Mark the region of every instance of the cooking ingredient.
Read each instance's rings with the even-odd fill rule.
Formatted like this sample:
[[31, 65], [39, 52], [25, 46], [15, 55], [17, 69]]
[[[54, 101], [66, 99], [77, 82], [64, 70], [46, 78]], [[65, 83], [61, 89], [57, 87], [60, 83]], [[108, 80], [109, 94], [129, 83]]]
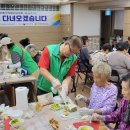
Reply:
[[59, 122], [57, 121], [53, 118], [49, 120], [50, 125], [52, 126], [53, 130], [59, 130]]
[[63, 115], [68, 116], [69, 114], [69, 112], [68, 111], [64, 111], [63, 114]]
[[54, 103], [50, 105], [50, 108], [55, 111], [59, 110], [60, 109], [60, 105], [58, 103]]
[[77, 111], [77, 106], [74, 104], [66, 104], [68, 105], [64, 105], [66, 106], [64, 107], [66, 111], [73, 112]]
[[38, 102], [37, 102], [35, 106], [35, 111], [38, 112], [42, 110], [43, 106], [43, 104]]
[[90, 130], [90, 129], [86, 127], [82, 127], [84, 128], [81, 128], [81, 130]]
[[12, 120], [11, 121], [11, 125], [14, 126], [18, 125], [22, 122], [18, 119], [14, 119]]

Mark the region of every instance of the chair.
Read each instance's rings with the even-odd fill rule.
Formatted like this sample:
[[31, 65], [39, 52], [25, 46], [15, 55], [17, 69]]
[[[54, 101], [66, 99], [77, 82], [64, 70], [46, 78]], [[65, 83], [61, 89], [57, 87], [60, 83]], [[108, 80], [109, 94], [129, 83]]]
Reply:
[[112, 70], [112, 73], [109, 81], [114, 84], [118, 87], [118, 95], [121, 95], [121, 82], [119, 74], [117, 70]]
[[82, 90], [83, 91], [88, 79], [93, 81], [93, 79], [92, 75], [89, 74], [92, 73], [92, 65], [89, 64], [89, 59], [87, 59], [88, 57], [86, 53], [83, 52], [88, 50], [82, 50], [82, 48], [78, 54], [77, 53], [78, 60], [75, 76], [71, 79], [73, 79], [73, 87], [71, 91], [71, 92], [75, 92], [76, 95], [76, 89], [78, 82], [79, 78], [83, 80], [82, 76], [81, 75], [82, 73], [85, 77], [84, 82], [84, 86]]
[[[74, 82], [76, 83], [74, 83], [76, 88], [78, 83], [79, 77], [82, 81], [83, 79], [81, 75], [82, 74], [85, 76], [84, 81], [84, 86], [82, 90], [83, 91], [85, 86], [87, 82], [87, 80], [91, 80], [89, 81], [93, 82], [92, 71], [92, 65], [91, 65], [86, 62], [86, 64], [84, 61], [84, 63], [80, 60], [78, 60], [76, 73]], [[84, 64], [84, 68], [83, 66]]]
[[0, 104], [4, 103], [4, 94], [5, 94], [4, 90], [0, 90]]
[[4, 86], [0, 86], [0, 104], [10, 105], [9, 100], [7, 96], [7, 94], [3, 88], [4, 88]]
[[75, 79], [77, 77], [73, 76], [72, 79], [73, 85], [71, 90], [72, 91], [70, 92], [75, 94], [75, 98], [76, 97], [76, 93], [77, 89], [76, 91]]
[[114, 110], [115, 112], [118, 108], [119, 107], [119, 103], [117, 101], [116, 104], [116, 106], [115, 106]]

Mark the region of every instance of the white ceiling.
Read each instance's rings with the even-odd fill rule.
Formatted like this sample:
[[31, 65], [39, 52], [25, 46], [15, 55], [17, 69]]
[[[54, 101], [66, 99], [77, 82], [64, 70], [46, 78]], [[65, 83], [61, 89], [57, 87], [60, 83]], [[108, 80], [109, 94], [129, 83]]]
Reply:
[[128, 7], [130, 7], [130, 0], [77, 0], [78, 3], [85, 3], [89, 5], [89, 9], [95, 10], [98, 9], [100, 10], [108, 8], [114, 9], [118, 9]]
[[89, 3], [102, 2], [111, 1], [113, 0], [78, 0], [78, 2]]

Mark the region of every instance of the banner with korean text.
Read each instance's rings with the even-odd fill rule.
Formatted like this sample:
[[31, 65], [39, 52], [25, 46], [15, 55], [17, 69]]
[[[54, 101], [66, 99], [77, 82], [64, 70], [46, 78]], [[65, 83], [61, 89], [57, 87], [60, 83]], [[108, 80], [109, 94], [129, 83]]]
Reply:
[[58, 11], [31, 11], [17, 10], [19, 11], [15, 10], [0, 10], [0, 26], [52, 26], [56, 27], [54, 26], [59, 26], [60, 24], [60, 12]]

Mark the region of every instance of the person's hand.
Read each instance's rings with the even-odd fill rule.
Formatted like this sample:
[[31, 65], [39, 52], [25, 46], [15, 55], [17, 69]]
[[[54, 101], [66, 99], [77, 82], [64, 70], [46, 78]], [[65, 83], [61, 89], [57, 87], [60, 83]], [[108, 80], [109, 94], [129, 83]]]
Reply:
[[75, 99], [76, 100], [78, 100], [86, 102], [87, 101], [87, 97], [84, 96], [80, 94], [78, 94]]
[[68, 92], [68, 87], [64, 85], [63, 84], [59, 90], [59, 94], [63, 100], [65, 103], [67, 98]]
[[93, 109], [89, 109], [89, 108], [84, 107], [79, 109], [78, 110], [80, 115], [83, 116], [87, 115], [91, 115], [95, 112], [94, 111]]
[[51, 82], [52, 84], [53, 89], [59, 89], [61, 86], [61, 84], [59, 80], [57, 79], [55, 79]]
[[95, 121], [105, 121], [105, 116], [100, 115], [96, 113], [95, 112], [92, 116], [92, 120]]
[[90, 121], [92, 120], [92, 116], [90, 115], [85, 115], [81, 117], [81, 120], [85, 120]]
[[69, 92], [68, 91], [68, 86], [64, 84], [62, 84], [61, 88], [64, 89], [64, 90], [66, 94], [67, 96]]

